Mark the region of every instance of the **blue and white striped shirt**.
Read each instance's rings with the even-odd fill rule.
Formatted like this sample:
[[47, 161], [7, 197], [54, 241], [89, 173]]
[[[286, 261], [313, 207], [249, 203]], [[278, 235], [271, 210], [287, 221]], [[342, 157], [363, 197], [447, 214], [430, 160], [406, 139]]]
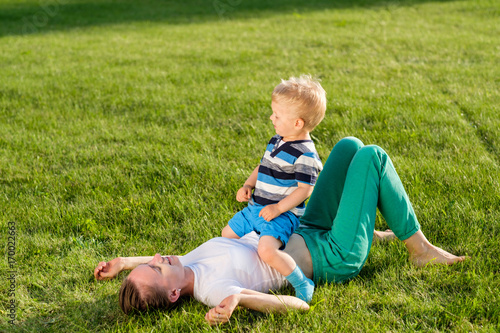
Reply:
[[[281, 136], [275, 135], [270, 140], [259, 167], [257, 181], [253, 195], [253, 201], [263, 206], [277, 203], [292, 193], [298, 186], [298, 182], [309, 184], [314, 186], [319, 173], [322, 169], [322, 164], [312, 140], [302, 140], [287, 142], [283, 142]], [[305, 208], [305, 202], [290, 210], [290, 211], [299, 217], [303, 215]]]

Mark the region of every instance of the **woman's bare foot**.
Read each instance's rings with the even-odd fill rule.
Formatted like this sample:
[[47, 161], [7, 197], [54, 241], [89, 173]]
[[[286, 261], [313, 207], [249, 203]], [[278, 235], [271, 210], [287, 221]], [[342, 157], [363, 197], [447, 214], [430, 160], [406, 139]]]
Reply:
[[431, 264], [445, 264], [449, 265], [463, 261], [469, 257], [463, 256], [456, 256], [438, 247], [433, 245], [428, 241], [420, 230], [419, 231], [406, 240], [404, 241], [410, 255], [410, 261], [417, 266], [422, 267]]
[[428, 249], [425, 253], [417, 254], [419, 255], [414, 255], [410, 254], [410, 261], [414, 264], [419, 267], [425, 266], [429, 264], [433, 265], [434, 264], [444, 264], [451, 265], [458, 262], [464, 261], [468, 257], [464, 256], [456, 256], [438, 247], [431, 245], [432, 247]]
[[393, 232], [389, 229], [388, 229], [384, 231], [380, 231], [374, 230], [374, 234], [373, 241], [376, 242], [381, 242], [385, 241], [386, 242], [391, 241], [397, 238]]

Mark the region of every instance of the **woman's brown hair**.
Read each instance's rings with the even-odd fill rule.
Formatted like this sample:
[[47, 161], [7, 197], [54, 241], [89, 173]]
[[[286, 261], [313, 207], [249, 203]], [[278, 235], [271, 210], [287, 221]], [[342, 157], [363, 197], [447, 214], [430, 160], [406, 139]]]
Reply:
[[156, 285], [154, 286], [142, 285], [140, 288], [135, 282], [127, 278], [123, 282], [119, 294], [119, 303], [121, 308], [125, 314], [129, 314], [132, 310], [145, 311], [149, 309], [166, 309], [170, 308], [172, 304], [168, 297], [168, 291], [164, 288], [160, 288]]

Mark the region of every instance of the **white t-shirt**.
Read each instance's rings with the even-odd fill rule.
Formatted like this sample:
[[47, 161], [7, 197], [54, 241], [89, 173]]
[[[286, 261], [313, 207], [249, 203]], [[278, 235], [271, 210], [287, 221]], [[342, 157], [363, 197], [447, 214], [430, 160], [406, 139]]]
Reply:
[[208, 241], [179, 259], [184, 266], [190, 268], [194, 274], [194, 298], [209, 306], [217, 306], [226, 297], [234, 294], [238, 294], [244, 289], [248, 289], [266, 293], [270, 290], [277, 289], [284, 285], [286, 279], [277, 271], [269, 266], [261, 260], [257, 252], [258, 238], [257, 234], [253, 232], [239, 239], [215, 238]]

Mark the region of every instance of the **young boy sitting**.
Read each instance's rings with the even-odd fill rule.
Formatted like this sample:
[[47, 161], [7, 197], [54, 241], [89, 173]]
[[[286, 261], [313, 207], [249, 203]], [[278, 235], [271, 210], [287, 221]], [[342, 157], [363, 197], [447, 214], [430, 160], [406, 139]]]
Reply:
[[319, 82], [306, 75], [299, 78], [291, 78], [287, 81], [283, 80], [272, 92], [272, 113], [270, 117], [276, 132], [269, 142], [260, 164], [253, 171], [242, 187], [237, 192], [236, 199], [240, 202], [250, 201], [248, 206], [234, 216], [222, 231], [222, 237], [238, 238], [255, 230], [260, 236], [258, 247], [258, 253], [262, 260], [282, 274], [294, 287], [298, 298], [308, 302], [312, 299], [315, 283], [306, 277], [290, 256], [281, 250], [285, 248], [289, 238], [299, 224], [299, 218], [305, 210], [305, 201], [311, 194], [322, 165], [309, 134], [323, 119], [326, 108], [326, 94]]

